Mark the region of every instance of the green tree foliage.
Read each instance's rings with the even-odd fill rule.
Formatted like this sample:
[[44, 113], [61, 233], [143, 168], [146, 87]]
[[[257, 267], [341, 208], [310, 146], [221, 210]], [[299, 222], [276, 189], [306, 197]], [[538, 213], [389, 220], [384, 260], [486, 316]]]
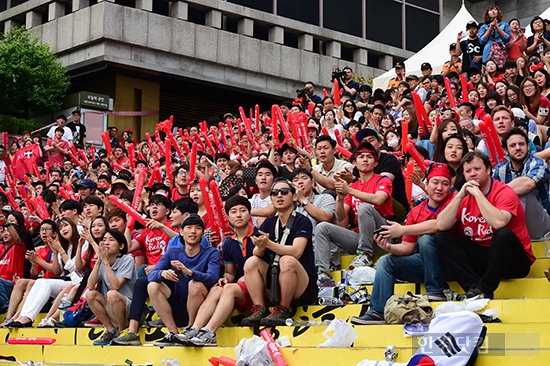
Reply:
[[37, 113], [53, 112], [59, 109], [70, 83], [65, 68], [57, 59], [49, 45], [40, 43], [37, 37], [27, 31], [24, 26], [16, 29], [12, 28], [7, 32], [0, 34], [0, 113], [21, 115], [31, 110]]

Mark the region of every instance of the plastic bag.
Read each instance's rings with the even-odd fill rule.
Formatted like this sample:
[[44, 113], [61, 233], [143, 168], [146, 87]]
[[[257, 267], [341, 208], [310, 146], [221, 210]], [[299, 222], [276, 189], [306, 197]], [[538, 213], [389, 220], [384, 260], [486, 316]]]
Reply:
[[274, 364], [267, 348], [267, 344], [264, 340], [257, 336], [253, 336], [252, 338], [243, 338], [235, 348], [235, 353], [237, 360], [237, 366], [270, 366]]
[[352, 286], [357, 286], [365, 284], [369, 285], [374, 283], [374, 281], [376, 270], [371, 267], [366, 266], [364, 267], [358, 267], [352, 270], [349, 274], [349, 284]]
[[323, 335], [328, 339], [317, 347], [322, 348], [346, 348], [351, 346], [354, 341], [358, 338], [357, 333], [354, 327], [345, 321], [338, 319], [334, 319], [323, 333]]
[[361, 361], [355, 366], [407, 366], [407, 363], [399, 363], [387, 361], [370, 361], [366, 359]]
[[479, 311], [487, 306], [489, 302], [489, 299], [474, 297], [473, 298], [467, 299], [460, 302], [454, 301], [450, 301], [442, 304], [438, 306], [434, 312], [434, 317], [446, 313], [456, 312], [466, 310], [473, 312]]

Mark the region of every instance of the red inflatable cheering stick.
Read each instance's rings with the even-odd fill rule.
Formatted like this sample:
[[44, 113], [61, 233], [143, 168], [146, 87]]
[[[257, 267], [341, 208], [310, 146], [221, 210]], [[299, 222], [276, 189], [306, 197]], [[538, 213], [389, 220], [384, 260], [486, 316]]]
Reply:
[[261, 337], [267, 342], [267, 348], [273, 360], [277, 366], [288, 366], [281, 353], [278, 348], [278, 347], [273, 338], [269, 329], [265, 328], [260, 332]]
[[139, 214], [139, 212], [128, 205], [118, 197], [114, 195], [110, 195], [109, 198], [115, 205], [116, 206], [121, 209], [136, 220], [136, 221], [141, 223], [144, 226], [148, 225], [147, 224], [146, 220]]

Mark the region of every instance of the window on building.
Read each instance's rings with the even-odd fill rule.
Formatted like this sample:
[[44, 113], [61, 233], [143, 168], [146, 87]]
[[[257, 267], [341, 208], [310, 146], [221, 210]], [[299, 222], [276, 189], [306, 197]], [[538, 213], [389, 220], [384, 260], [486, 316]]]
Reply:
[[310, 24], [319, 26], [319, 0], [277, 0], [277, 15], [296, 20]]
[[361, 37], [362, 35], [362, 0], [324, 0], [323, 5], [323, 26], [326, 28]]
[[[366, 15], [367, 39], [402, 48], [402, 5], [391, 0], [367, 0]], [[417, 31], [412, 33], [416, 35]]]
[[258, 10], [270, 13], [273, 13], [273, 1], [271, 0], [228, 0], [228, 3], [229, 2], [247, 7]]
[[412, 7], [408, 6], [406, 8], [406, 49], [414, 52], [418, 51], [428, 44], [432, 39], [436, 37], [439, 32], [439, 19], [438, 15]]

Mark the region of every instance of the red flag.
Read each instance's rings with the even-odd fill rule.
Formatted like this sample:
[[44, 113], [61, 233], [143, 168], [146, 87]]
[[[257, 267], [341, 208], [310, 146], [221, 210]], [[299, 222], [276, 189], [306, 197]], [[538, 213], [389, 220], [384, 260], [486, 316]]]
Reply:
[[38, 144], [32, 144], [19, 149], [16, 153], [12, 161], [12, 170], [14, 173], [15, 179], [20, 180], [24, 178], [26, 172], [34, 172], [34, 168], [31, 160], [38, 160], [40, 157], [40, 148]]

